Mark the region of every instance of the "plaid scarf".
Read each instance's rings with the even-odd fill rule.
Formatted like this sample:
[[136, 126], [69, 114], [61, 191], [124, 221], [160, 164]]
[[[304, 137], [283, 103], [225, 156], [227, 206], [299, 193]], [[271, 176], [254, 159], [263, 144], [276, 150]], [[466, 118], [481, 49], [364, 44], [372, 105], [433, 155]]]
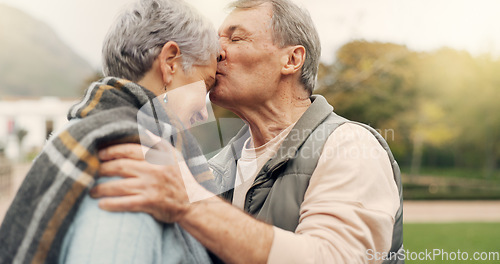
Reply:
[[46, 144], [42, 152], [34, 162], [7, 213], [0, 229], [0, 263], [57, 263], [61, 246], [66, 232], [75, 214], [82, 199], [93, 185], [101, 162], [97, 156], [99, 149], [119, 143], [144, 143], [149, 140], [144, 132], [146, 129], [158, 136], [168, 140], [179, 151], [183, 154], [184, 159], [195, 178], [208, 190], [215, 192], [213, 177], [209, 171], [206, 160], [192, 135], [184, 130], [179, 120], [154, 99], [155, 95], [146, 89], [130, 81], [109, 77], [91, 85], [86, 92], [84, 99], [69, 110], [68, 119], [80, 119], [61, 133], [51, 138]]

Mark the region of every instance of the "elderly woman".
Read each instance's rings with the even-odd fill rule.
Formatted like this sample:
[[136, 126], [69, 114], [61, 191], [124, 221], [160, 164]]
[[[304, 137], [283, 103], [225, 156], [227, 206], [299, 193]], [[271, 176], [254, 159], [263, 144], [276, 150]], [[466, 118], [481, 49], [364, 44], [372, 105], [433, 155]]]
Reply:
[[88, 190], [95, 184], [99, 171], [98, 150], [110, 145], [121, 143], [138, 143], [154, 145], [154, 138], [161, 137], [168, 140], [182, 156], [192, 174], [208, 189], [213, 186], [209, 177], [208, 167], [199, 148], [192, 137], [182, 130], [206, 115], [205, 101], [206, 93], [215, 82], [216, 62], [219, 47], [216, 32], [208, 22], [182, 0], [142, 0], [120, 16], [106, 37], [103, 50], [103, 67], [106, 77], [90, 86], [81, 102], [75, 105], [68, 114], [69, 125], [50, 139], [34, 163], [7, 214], [0, 230], [0, 263], [9, 263], [205, 263], [209, 261], [206, 251], [198, 242], [176, 225], [163, 224], [154, 220], [152, 216], [144, 213], [110, 213], [99, 209], [97, 201], [89, 197]]

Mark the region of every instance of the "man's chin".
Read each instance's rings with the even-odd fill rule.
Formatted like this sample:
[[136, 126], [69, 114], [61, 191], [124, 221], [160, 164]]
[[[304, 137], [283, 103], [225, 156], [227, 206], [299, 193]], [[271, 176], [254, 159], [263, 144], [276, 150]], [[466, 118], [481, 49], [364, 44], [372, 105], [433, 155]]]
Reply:
[[224, 94], [221, 90], [223, 90], [219, 87], [217, 86], [213, 88], [212, 88], [209, 93], [209, 98], [212, 104], [216, 105], [220, 107], [225, 108], [227, 109], [231, 101], [231, 98], [226, 98], [228, 94]]
[[209, 98], [212, 103], [216, 105], [220, 105], [218, 103], [219, 101], [219, 97], [220, 99], [219, 93], [217, 87], [213, 87], [209, 92]]

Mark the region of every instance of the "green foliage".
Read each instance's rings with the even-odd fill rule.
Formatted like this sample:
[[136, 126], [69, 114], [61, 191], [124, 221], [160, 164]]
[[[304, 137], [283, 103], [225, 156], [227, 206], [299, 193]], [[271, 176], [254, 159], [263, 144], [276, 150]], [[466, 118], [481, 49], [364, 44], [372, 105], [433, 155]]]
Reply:
[[412, 117], [411, 112], [414, 108], [417, 96], [415, 67], [417, 54], [409, 50], [404, 46], [388, 43], [356, 41], [344, 45], [338, 52], [336, 62], [331, 65], [321, 65], [318, 78], [319, 82], [318, 92], [324, 95], [330, 103], [334, 106], [337, 113], [350, 119], [368, 124], [380, 131], [394, 131], [390, 138], [386, 138], [398, 160], [409, 159], [405, 156], [410, 150], [410, 138], [406, 135], [411, 132]]
[[500, 170], [496, 170], [486, 177], [482, 171], [474, 168], [453, 168], [431, 167], [424, 167], [420, 170], [420, 174], [410, 176], [411, 169], [408, 167], [402, 167], [403, 196], [405, 200], [500, 200]]
[[487, 56], [473, 57], [468, 53], [445, 48], [431, 52], [413, 52], [404, 46], [388, 43], [356, 41], [346, 44], [338, 51], [336, 61], [330, 65], [321, 65], [318, 79], [319, 87], [317, 91], [325, 96], [336, 108], [336, 112], [350, 119], [367, 123], [382, 131], [394, 130], [394, 137], [386, 138], [400, 164], [413, 167], [410, 174], [419, 174], [420, 166], [451, 166], [475, 168], [487, 177], [495, 171], [500, 155], [500, 119], [497, 114], [500, 110], [500, 74], [500, 61]]
[[354, 120], [363, 121], [369, 123], [373, 126], [379, 128], [410, 107], [415, 97], [413, 62], [414, 54], [403, 46], [387, 43], [371, 43], [360, 41], [345, 44], [338, 52], [337, 62], [330, 67], [323, 65], [320, 75], [320, 86], [318, 90], [336, 107], [338, 112], [350, 117]]
[[434, 179], [437, 183], [415, 183], [403, 183], [403, 196], [405, 200], [500, 200], [500, 188], [482, 183], [481, 185], [467, 186], [463, 184], [459, 184], [455, 181], [447, 181], [442, 185], [442, 179]]

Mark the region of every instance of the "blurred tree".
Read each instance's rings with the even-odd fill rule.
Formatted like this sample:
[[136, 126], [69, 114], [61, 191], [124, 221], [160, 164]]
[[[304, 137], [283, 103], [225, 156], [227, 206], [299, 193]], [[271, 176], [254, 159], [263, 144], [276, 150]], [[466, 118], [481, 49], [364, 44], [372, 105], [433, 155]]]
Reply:
[[388, 43], [355, 41], [345, 45], [338, 50], [336, 63], [329, 65], [320, 65], [318, 80], [319, 86], [317, 92], [322, 93], [335, 108], [337, 113], [350, 119], [366, 123], [382, 132], [392, 130], [391, 138], [387, 138], [396, 156], [401, 159], [408, 150], [409, 140], [407, 136], [410, 126], [408, 117], [413, 115], [414, 108], [417, 92], [415, 88], [415, 77], [414, 66], [417, 54], [410, 51], [404, 46]]
[[[336, 108], [336, 112], [350, 119], [367, 123], [383, 132], [388, 128], [394, 131], [393, 138], [387, 138], [396, 157], [405, 164], [411, 165], [413, 174], [418, 174], [421, 165], [446, 166], [483, 168], [485, 175], [491, 175], [496, 169], [500, 154], [500, 121], [496, 114], [500, 112], [500, 94], [498, 90], [500, 86], [500, 61], [487, 56], [473, 57], [467, 52], [445, 48], [432, 52], [412, 52], [404, 46], [388, 43], [354, 41], [343, 46], [338, 51], [336, 61], [330, 65], [321, 64], [319, 69], [318, 84], [318, 92], [324, 95]], [[436, 161], [432, 161], [432, 157], [441, 157]]]
[[423, 58], [419, 72], [419, 89], [425, 94], [424, 98], [427, 102], [431, 101], [445, 113], [440, 123], [451, 131], [453, 141], [445, 142], [441, 140], [444, 146], [452, 148], [454, 152], [455, 166], [483, 168], [485, 175], [491, 175], [497, 166], [500, 137], [500, 121], [496, 115], [500, 110], [500, 94], [498, 90], [500, 86], [500, 78], [497, 73], [500, 69], [500, 62], [493, 60], [489, 55], [475, 58], [466, 52], [444, 48], [429, 54]]

